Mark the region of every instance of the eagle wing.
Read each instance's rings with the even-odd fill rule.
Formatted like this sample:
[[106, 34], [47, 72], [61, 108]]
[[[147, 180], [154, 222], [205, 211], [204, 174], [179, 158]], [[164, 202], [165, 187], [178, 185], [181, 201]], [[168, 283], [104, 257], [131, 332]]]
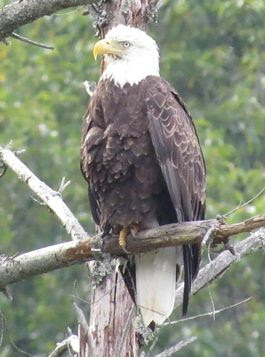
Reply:
[[84, 178], [89, 183], [88, 188], [88, 195], [89, 203], [93, 219], [96, 224], [100, 226], [100, 211], [98, 203], [93, 189], [91, 186], [91, 169], [89, 169], [97, 154], [100, 149], [100, 144], [102, 143], [104, 131], [98, 126], [93, 126], [91, 112], [90, 107], [94, 106], [96, 111], [101, 114], [102, 110], [101, 111], [100, 102], [97, 100], [98, 96], [93, 96], [90, 100], [89, 106], [87, 111], [84, 117], [82, 133], [81, 144], [81, 153], [80, 168]]
[[[149, 77], [147, 85], [145, 89], [145, 98], [147, 106], [147, 115], [149, 122], [149, 131], [158, 161], [176, 214], [176, 218], [178, 222], [204, 219], [205, 209], [205, 179], [206, 173], [204, 161], [197, 134], [192, 119], [183, 102], [176, 91], [165, 81], [158, 77]], [[196, 277], [198, 271], [200, 259], [200, 244], [183, 245], [184, 279], [183, 315], [187, 314], [188, 300], [192, 280]]]

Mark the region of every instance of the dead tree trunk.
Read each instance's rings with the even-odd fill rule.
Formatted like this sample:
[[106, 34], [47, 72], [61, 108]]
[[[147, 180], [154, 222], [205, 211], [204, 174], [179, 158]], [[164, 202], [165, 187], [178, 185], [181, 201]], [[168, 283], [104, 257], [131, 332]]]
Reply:
[[[89, 331], [79, 328], [80, 346], [80, 357], [96, 356], [101, 357], [137, 357], [139, 346], [137, 341], [135, 329], [133, 322], [135, 313], [134, 305], [120, 274], [115, 268], [115, 261], [110, 262], [105, 261], [101, 265], [95, 264], [90, 270], [96, 274], [92, 284], [91, 305]], [[90, 13], [96, 20], [99, 37], [104, 37], [108, 30], [112, 27], [118, 24], [132, 25], [141, 29], [146, 29], [148, 23], [155, 20], [158, 4], [158, 0], [111, 0], [113, 1], [100, 2], [98, 5], [90, 7]], [[100, 276], [105, 269], [105, 274], [100, 282], [96, 282], [99, 272]], [[105, 267], [108, 265], [111, 269]]]
[[[90, 332], [92, 340], [92, 348], [86, 356], [116, 356], [137, 357], [138, 345], [135, 335], [134, 327], [132, 323], [135, 309], [134, 305], [125, 285], [120, 273], [115, 270], [115, 261], [112, 261], [112, 270], [109, 275], [105, 276], [101, 282], [94, 288], [92, 288], [91, 300], [90, 323]], [[109, 263], [106, 261], [101, 263], [101, 266]], [[96, 264], [95, 271], [100, 267]]]

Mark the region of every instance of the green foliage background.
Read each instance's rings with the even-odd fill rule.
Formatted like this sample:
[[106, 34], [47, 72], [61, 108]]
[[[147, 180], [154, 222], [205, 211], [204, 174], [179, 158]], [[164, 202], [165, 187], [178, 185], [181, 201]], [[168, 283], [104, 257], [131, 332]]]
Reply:
[[[157, 27], [153, 26], [150, 31], [161, 49], [161, 74], [174, 85], [188, 105], [197, 126], [206, 160], [208, 173], [207, 190], [208, 201], [207, 212], [208, 217], [226, 213], [242, 202], [254, 196], [264, 186], [265, 176], [265, 3], [261, 0], [178, 0], [168, 0], [160, 11], [160, 20]], [[91, 50], [95, 41], [93, 27], [86, 17], [81, 16], [82, 8], [75, 11], [65, 11], [19, 29], [20, 34], [36, 40], [54, 45], [55, 51], [43, 50], [11, 39], [8, 47], [0, 43], [0, 145], [5, 145], [12, 139], [14, 149], [26, 148], [23, 160], [39, 177], [56, 190], [63, 176], [72, 182], [64, 194], [64, 199], [86, 229], [91, 232], [93, 228], [87, 201], [87, 189], [79, 170], [79, 152], [82, 117], [86, 109], [88, 98], [82, 84], [85, 80], [98, 80], [99, 64], [92, 60]], [[244, 259], [211, 285], [210, 290], [217, 309], [237, 302], [246, 297], [253, 296], [252, 302], [217, 316], [215, 321], [211, 318], [203, 318], [161, 329], [159, 339], [152, 355], [186, 337], [193, 335], [198, 336], [198, 341], [180, 353], [185, 356], [265, 356], [265, 315], [264, 256], [259, 252]], [[4, 332], [0, 356], [23, 356], [22, 352], [14, 346], [35, 356], [44, 356], [54, 348], [55, 342], [63, 338], [69, 325], [75, 332], [76, 322], [71, 303], [76, 301], [88, 310], [89, 289], [85, 267], [72, 267], [67, 269], [42, 276], [10, 287], [14, 300], [9, 302], [4, 295], [0, 295], [0, 306], [4, 319]], [[11, 255], [67, 240], [66, 234], [52, 214], [33, 200], [31, 193], [9, 170], [0, 181], [0, 227], [1, 253]], [[264, 195], [229, 217], [230, 222], [244, 219], [258, 213], [264, 213], [265, 200]], [[210, 291], [206, 289], [191, 299], [189, 315], [211, 311]], [[174, 317], [181, 317], [178, 310]]]

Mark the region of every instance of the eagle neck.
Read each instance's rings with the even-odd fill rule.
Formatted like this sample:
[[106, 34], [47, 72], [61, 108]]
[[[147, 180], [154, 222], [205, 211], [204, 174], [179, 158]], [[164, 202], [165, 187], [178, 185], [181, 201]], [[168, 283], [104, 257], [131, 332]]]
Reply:
[[114, 84], [122, 88], [127, 83], [131, 85], [137, 84], [147, 77], [152, 75], [159, 76], [159, 59], [154, 59], [154, 57], [140, 58], [132, 60], [120, 60], [110, 59], [107, 63], [106, 69], [104, 71], [100, 79], [101, 80], [107, 80], [105, 79], [113, 80]]

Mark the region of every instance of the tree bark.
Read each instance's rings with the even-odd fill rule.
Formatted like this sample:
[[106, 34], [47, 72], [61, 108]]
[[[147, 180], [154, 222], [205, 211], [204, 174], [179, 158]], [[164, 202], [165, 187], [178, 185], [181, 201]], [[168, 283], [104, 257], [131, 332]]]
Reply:
[[94, 288], [91, 295], [90, 330], [91, 331], [94, 343], [94, 348], [97, 356], [121, 356], [132, 357], [137, 356], [138, 346], [135, 336], [135, 331], [132, 323], [134, 312], [134, 305], [125, 285], [120, 273], [116, 271], [114, 264], [116, 261], [112, 261], [113, 269], [109, 276], [105, 277], [103, 281]]
[[22, 1], [17, 1], [7, 5], [0, 9], [0, 41], [12, 35], [13, 31], [14, 31], [21, 26], [32, 22], [44, 16], [51, 15], [56, 12], [67, 8], [91, 4], [94, 0], [41, 0], [43, 1], [35, 0], [24, 0]]

